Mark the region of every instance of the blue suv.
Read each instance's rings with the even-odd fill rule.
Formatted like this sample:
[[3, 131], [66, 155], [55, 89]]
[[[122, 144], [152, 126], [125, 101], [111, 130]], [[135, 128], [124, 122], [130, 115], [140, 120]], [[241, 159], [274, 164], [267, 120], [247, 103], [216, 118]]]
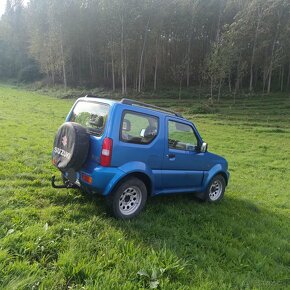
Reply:
[[107, 198], [109, 209], [116, 218], [128, 219], [138, 215], [145, 205], [148, 196], [161, 195], [175, 193], [196, 193], [199, 198], [211, 202], [217, 202], [222, 199], [229, 177], [227, 161], [223, 158], [207, 151], [207, 145], [202, 139], [194, 124], [177, 113], [158, 107], [128, 99], [117, 101], [90, 96], [77, 99], [68, 115], [65, 123], [59, 128], [55, 137], [52, 158], [52, 163], [61, 171], [64, 185], [55, 185], [55, 177], [51, 178], [53, 187], [60, 188], [78, 187], [87, 192], [101, 194]]

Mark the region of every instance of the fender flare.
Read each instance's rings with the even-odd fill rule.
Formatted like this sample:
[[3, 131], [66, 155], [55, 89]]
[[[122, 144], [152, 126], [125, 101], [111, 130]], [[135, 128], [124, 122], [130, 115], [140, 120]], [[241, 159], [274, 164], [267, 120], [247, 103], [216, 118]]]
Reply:
[[224, 168], [221, 164], [217, 164], [208, 171], [204, 173], [204, 178], [202, 187], [203, 189], [203, 191], [205, 191], [213, 177], [219, 174], [221, 174], [225, 179], [226, 185], [228, 182], [228, 176], [226, 172], [225, 173]]
[[150, 191], [151, 189], [151, 193], [153, 189], [153, 181], [154, 179], [152, 171], [145, 163], [136, 161], [132, 161], [132, 162], [127, 163], [119, 167], [119, 174], [115, 175], [114, 177], [109, 183], [106, 187], [102, 194], [104, 196], [108, 196], [119, 182], [123, 179], [132, 174], [136, 174], [140, 173], [145, 175], [149, 178], [151, 186]]

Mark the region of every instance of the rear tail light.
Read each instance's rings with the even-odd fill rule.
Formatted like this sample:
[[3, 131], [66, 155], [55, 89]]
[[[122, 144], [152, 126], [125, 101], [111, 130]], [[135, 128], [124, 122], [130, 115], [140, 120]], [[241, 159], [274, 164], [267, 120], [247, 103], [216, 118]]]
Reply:
[[101, 166], [108, 167], [110, 166], [111, 162], [112, 153], [113, 141], [111, 138], [106, 137], [103, 142], [101, 154], [100, 161]]

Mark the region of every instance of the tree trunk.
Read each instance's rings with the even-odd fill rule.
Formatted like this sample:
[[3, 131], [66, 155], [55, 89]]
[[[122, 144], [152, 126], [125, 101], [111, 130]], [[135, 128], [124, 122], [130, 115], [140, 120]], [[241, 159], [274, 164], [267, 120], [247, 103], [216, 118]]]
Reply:
[[51, 74], [51, 78], [52, 84], [54, 87], [55, 83], [55, 75], [54, 68], [52, 66], [52, 60], [51, 62], [52, 54], [52, 50], [50, 45], [49, 47], [49, 56], [47, 64], [47, 68], [48, 74], [48, 76], [50, 71]]
[[155, 59], [154, 75], [154, 91], [156, 91], [157, 87], [157, 78], [158, 62], [158, 35], [156, 39], [156, 44]]
[[273, 61], [271, 56], [271, 58], [269, 70], [268, 82], [267, 89], [267, 94], [269, 94], [271, 90], [272, 73], [273, 65]]
[[107, 59], [106, 46], [104, 46], [105, 55], [104, 58], [104, 62], [103, 73], [103, 77], [104, 81], [106, 80], [107, 72], [108, 69], [107, 64]]
[[112, 41], [111, 50], [111, 56], [112, 72], [112, 90], [115, 91], [115, 71], [114, 56], [113, 43]]
[[158, 90], [157, 89], [157, 77], [158, 63], [158, 57], [156, 53], [155, 61], [154, 76], [154, 91]]
[[94, 81], [94, 76], [93, 69], [92, 56], [91, 47], [91, 43], [89, 39], [89, 64], [90, 68], [91, 80], [92, 84]]
[[221, 88], [222, 83], [222, 79], [220, 77], [219, 83], [218, 96], [218, 102], [220, 102]]
[[55, 84], [55, 75], [53, 69], [51, 72], [52, 85], [54, 86]]
[[135, 88], [138, 93], [138, 87], [139, 77], [139, 73], [138, 75], [139, 71], [139, 64], [137, 60], [136, 62], [136, 66], [135, 81]]
[[258, 77], [258, 69], [255, 69], [254, 78], [254, 87], [257, 87]]
[[216, 42], [218, 43], [220, 39], [220, 27], [222, 12], [222, 4], [220, 0], [219, 2], [219, 6], [220, 4], [219, 10], [219, 14], [217, 26], [216, 33]]
[[237, 67], [237, 75], [235, 87], [235, 96], [239, 90], [240, 84], [240, 79], [241, 75], [240, 68], [241, 57], [241, 53], [240, 53], [238, 62]]
[[281, 72], [281, 78], [280, 87], [281, 93], [283, 91], [284, 81], [284, 65], [282, 65]]
[[125, 93], [125, 85], [124, 68], [124, 17], [122, 13], [121, 20], [121, 77], [122, 91], [122, 95], [126, 94]]
[[142, 79], [141, 88], [144, 88], [146, 85], [146, 65], [145, 56], [145, 52], [144, 54], [142, 72]]
[[73, 61], [71, 61], [70, 64], [70, 76], [73, 81], [74, 83], [75, 81], [74, 70]]
[[136, 73], [135, 80], [135, 90], [138, 91], [138, 77]]
[[266, 67], [264, 67], [263, 74], [263, 95], [265, 92], [266, 82], [268, 75], [268, 69], [267, 71]]
[[81, 49], [79, 49], [78, 54], [78, 71], [77, 69], [78, 76], [78, 80], [80, 84], [82, 81], [82, 74], [81, 76], [82, 68], [82, 53]]
[[211, 98], [213, 98], [213, 77], [211, 77], [211, 87], [210, 85]]
[[257, 25], [256, 27], [254, 40], [252, 54], [251, 58], [250, 71], [250, 80], [249, 89], [250, 93], [252, 92], [253, 88], [253, 68], [255, 57], [256, 46], [257, 42], [258, 32], [260, 24], [261, 16], [259, 15], [260, 13], [258, 12], [258, 16]]
[[109, 79], [109, 69], [110, 65], [107, 59], [106, 62], [106, 74], [105, 78], [108, 79]]
[[269, 94], [271, 90], [272, 73], [273, 67], [273, 60], [275, 47], [276, 37], [275, 39], [272, 46], [271, 58], [270, 62], [269, 71], [268, 81], [267, 90], [267, 94]]
[[190, 36], [188, 41], [187, 56], [187, 62], [186, 73], [187, 87], [189, 87], [190, 81], [190, 59], [191, 43], [191, 38]]
[[139, 75], [138, 84], [138, 92], [141, 92], [142, 76], [143, 59], [146, 43], [147, 38], [147, 34], [150, 21], [150, 17], [147, 22], [147, 24], [145, 28], [145, 30], [143, 44], [140, 56], [139, 68], [139, 72], [138, 77]]
[[181, 100], [181, 95], [182, 83], [182, 79], [180, 79], [179, 86], [179, 100]]
[[67, 88], [67, 81], [66, 72], [65, 61], [64, 56], [64, 52], [62, 40], [61, 38], [61, 51], [62, 63], [63, 75], [63, 79], [65, 91]]
[[231, 79], [231, 69], [229, 72], [228, 80], [229, 92], [231, 93], [232, 92]]
[[287, 91], [289, 89], [290, 81], [290, 63], [289, 61], [288, 71], [287, 84]]
[[278, 37], [280, 26], [280, 20], [279, 18], [277, 25], [275, 36], [273, 41], [271, 53], [271, 57], [269, 69], [269, 73], [268, 82], [267, 93], [269, 94], [271, 90], [272, 73], [273, 69], [273, 63], [274, 55], [275, 51], [276, 43]]

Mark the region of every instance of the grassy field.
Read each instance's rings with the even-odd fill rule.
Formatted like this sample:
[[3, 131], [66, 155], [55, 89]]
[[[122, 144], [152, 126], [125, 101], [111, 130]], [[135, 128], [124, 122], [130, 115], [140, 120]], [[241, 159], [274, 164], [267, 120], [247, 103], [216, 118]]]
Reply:
[[128, 222], [117, 221], [107, 215], [103, 198], [85, 196], [76, 190], [60, 190], [52, 189], [49, 181], [52, 174], [57, 173], [51, 164], [50, 158], [54, 134], [72, 105], [73, 100], [62, 100], [0, 85], [0, 289], [144, 289], [156, 287], [160, 289], [290, 289], [290, 98], [286, 95], [239, 97], [234, 105], [231, 99], [225, 100], [216, 106], [194, 98], [182, 101], [149, 99], [155, 103], [176, 109], [195, 122], [200, 132], [209, 145], [210, 150], [228, 158], [231, 178], [224, 200], [218, 205], [202, 204], [190, 195], [150, 198], [145, 211], [137, 218]]

